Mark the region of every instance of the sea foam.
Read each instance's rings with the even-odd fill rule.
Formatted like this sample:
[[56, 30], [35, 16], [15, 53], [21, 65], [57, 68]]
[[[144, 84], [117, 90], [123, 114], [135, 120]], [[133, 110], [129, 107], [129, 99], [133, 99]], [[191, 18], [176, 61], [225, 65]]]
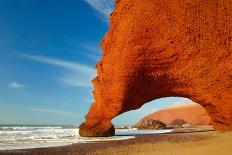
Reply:
[[147, 131], [141, 131], [134, 129], [116, 129], [116, 136], [110, 137], [94, 137], [90, 138], [86, 137], [80, 137], [78, 131], [77, 127], [73, 126], [3, 126], [1, 127], [0, 128], [0, 150], [11, 150], [18, 149], [37, 148], [50, 147], [68, 145], [75, 143], [85, 143], [93, 141], [101, 141], [120, 140], [134, 138], [135, 135], [144, 134], [151, 134], [171, 132], [171, 130], [161, 130], [151, 131], [145, 130]]

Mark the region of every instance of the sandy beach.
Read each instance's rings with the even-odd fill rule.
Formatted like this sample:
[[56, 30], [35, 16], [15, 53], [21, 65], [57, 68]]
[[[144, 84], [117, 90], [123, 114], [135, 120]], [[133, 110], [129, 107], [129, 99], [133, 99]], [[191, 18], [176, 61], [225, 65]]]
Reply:
[[192, 155], [232, 155], [232, 146], [231, 148], [232, 140], [232, 132], [222, 133], [215, 131], [210, 131], [208, 132], [182, 133], [167, 134], [149, 135], [142, 135], [136, 136], [132, 139], [113, 141], [96, 142], [76, 144], [65, 146], [59, 147], [45, 148], [41, 148], [21, 150], [7, 151], [1, 151], [0, 154], [3, 155], [17, 154], [18, 155], [86, 155], [103, 155], [132, 155], [136, 154], [141, 155], [187, 155], [185, 154]]
[[[212, 133], [190, 134], [178, 135], [174, 135], [177, 136], [173, 139], [165, 140], [160, 141], [162, 142], [156, 142], [140, 143], [132, 145], [116, 147], [117, 148], [112, 148], [112, 147], [105, 150], [97, 151], [94, 154], [100, 155], [105, 153], [113, 155], [120, 154], [131, 155], [135, 154], [142, 155], [154, 155], [152, 154], [159, 155], [204, 155], [230, 155], [232, 154], [232, 150], [231, 146], [232, 142], [232, 133], [223, 133], [225, 134], [212, 132]], [[179, 140], [175, 138], [180, 138]]]

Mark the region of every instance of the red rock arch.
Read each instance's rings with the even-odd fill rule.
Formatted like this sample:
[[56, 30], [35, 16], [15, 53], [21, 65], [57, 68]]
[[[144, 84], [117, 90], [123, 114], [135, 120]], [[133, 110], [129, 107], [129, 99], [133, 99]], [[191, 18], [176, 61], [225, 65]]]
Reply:
[[117, 0], [115, 11], [111, 14], [110, 30], [106, 34], [101, 44], [103, 52], [103, 58], [96, 66], [99, 75], [93, 80], [94, 90], [93, 94], [95, 99], [86, 117], [86, 122], [80, 126], [80, 136], [110, 136], [114, 134], [114, 128], [111, 122], [113, 118], [120, 114], [133, 109], [137, 109], [147, 102], [163, 97], [176, 96], [185, 97], [191, 99], [195, 102], [200, 104], [205, 108], [212, 120], [214, 127], [219, 130], [225, 131], [232, 130], [232, 0], [132, 0]]

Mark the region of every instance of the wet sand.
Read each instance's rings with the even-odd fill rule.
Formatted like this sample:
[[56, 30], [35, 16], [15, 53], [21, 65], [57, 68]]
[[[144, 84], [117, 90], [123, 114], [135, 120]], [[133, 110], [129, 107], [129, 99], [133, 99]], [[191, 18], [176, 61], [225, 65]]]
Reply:
[[150, 135], [139, 135], [132, 139], [113, 141], [96, 142], [77, 144], [59, 147], [45, 148], [28, 149], [24, 150], [4, 151], [0, 151], [0, 155], [8, 155], [12, 154], [23, 155], [87, 155], [134, 155], [138, 154], [139, 155], [193, 155], [232, 155], [232, 132], [225, 133], [221, 133], [214, 131], [209, 131], [207, 132], [181, 133], [168, 134]]

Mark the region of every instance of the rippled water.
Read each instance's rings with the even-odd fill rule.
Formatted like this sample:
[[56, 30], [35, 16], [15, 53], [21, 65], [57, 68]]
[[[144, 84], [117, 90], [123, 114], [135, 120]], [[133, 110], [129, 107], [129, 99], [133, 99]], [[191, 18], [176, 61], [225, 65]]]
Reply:
[[24, 149], [29, 148], [36, 148], [56, 146], [60, 146], [67, 145], [75, 143], [83, 143], [93, 141], [119, 140], [124, 139], [134, 138], [134, 135], [145, 134], [149, 134], [164, 133], [171, 132], [171, 130], [148, 130], [124, 129], [116, 129], [116, 136], [103, 138], [102, 137], [96, 138], [89, 138], [81, 137], [79, 136], [77, 127], [73, 126], [1, 126], [0, 129], [0, 150]]

